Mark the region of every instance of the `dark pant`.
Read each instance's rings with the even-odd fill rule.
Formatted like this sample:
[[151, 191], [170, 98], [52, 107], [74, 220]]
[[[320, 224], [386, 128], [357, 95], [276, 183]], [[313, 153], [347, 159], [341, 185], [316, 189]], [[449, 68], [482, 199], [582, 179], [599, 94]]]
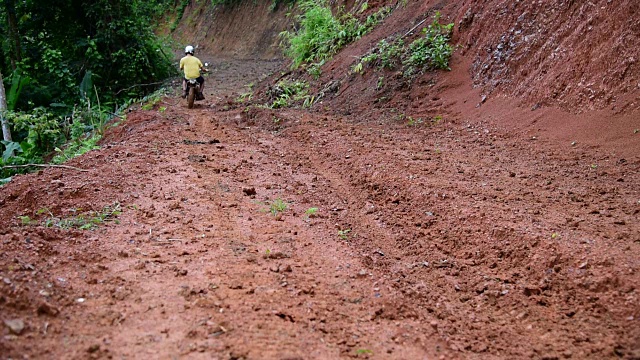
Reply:
[[[200, 92], [201, 94], [204, 87], [204, 78], [201, 76], [195, 79], [200, 85]], [[185, 78], [183, 78], [183, 88], [184, 92], [183, 97], [186, 97], [187, 93], [187, 81], [189, 81]]]
[[[199, 93], [196, 94], [196, 100], [204, 100], [203, 90], [204, 88], [204, 78], [201, 76], [195, 79], [200, 85], [200, 89]], [[187, 83], [188, 81], [185, 77], [183, 80], [183, 87], [184, 91], [183, 98], [186, 98], [187, 94]]]
[[[204, 78], [201, 76], [195, 79], [198, 83], [202, 85], [204, 82]], [[185, 81], [189, 81], [186, 79], [185, 77]]]

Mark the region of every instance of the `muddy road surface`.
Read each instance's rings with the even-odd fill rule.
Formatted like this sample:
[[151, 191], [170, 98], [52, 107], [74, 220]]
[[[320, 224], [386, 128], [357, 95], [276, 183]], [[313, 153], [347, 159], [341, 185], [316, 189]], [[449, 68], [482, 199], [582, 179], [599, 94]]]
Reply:
[[207, 87], [207, 99], [190, 111], [178, 97], [166, 97], [151, 110], [134, 110], [104, 137], [100, 148], [66, 164], [84, 170], [53, 168], [17, 177], [0, 191], [0, 310], [2, 330], [0, 357], [4, 359], [107, 359], [334, 359], [341, 358], [408, 359], [640, 359], [640, 305], [638, 297], [640, 255], [640, 158], [624, 158], [595, 148], [562, 146], [552, 142], [499, 130], [492, 122], [445, 115], [434, 121], [408, 122], [392, 112], [359, 119], [355, 105], [354, 115], [337, 115], [329, 109], [277, 111], [234, 103], [238, 93], [246, 91], [245, 85], [278, 70], [277, 63], [246, 61], [215, 62]]

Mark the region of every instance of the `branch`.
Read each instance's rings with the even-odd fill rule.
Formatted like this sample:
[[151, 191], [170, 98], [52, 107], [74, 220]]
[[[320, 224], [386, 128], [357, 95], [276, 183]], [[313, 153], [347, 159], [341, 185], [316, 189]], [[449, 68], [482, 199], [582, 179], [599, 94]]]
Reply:
[[410, 34], [417, 28], [427, 20], [428, 19], [424, 19], [416, 25], [414, 27], [401, 37], [399, 38], [402, 39], [409, 35]]
[[64, 165], [44, 164], [26, 164], [24, 165], [13, 165], [0, 167], [1, 170], [8, 169], [22, 168], [33, 167], [54, 168], [61, 168], [75, 170], [83, 172], [89, 172], [89, 170], [79, 168], [71, 166]]
[[154, 82], [156, 83], [140, 84], [136, 84], [127, 88], [119, 90], [115, 95], [117, 95], [124, 91], [130, 90], [131, 89], [135, 87], [144, 86], [150, 86], [155, 85], [162, 84], [165, 82]]

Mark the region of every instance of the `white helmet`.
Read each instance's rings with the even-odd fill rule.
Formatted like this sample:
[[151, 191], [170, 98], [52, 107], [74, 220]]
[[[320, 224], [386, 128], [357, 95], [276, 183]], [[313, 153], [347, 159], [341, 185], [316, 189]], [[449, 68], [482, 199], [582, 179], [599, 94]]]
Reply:
[[193, 55], [194, 51], [194, 47], [190, 45], [189, 45], [185, 47], [185, 54], [188, 54], [186, 53]]

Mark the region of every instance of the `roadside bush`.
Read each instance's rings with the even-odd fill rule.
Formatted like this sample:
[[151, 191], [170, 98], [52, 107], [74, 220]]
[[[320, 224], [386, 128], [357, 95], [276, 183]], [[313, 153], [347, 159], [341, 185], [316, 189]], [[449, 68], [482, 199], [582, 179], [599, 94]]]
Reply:
[[432, 23], [427, 27], [422, 30], [424, 36], [412, 42], [404, 56], [403, 63], [409, 73], [413, 73], [418, 69], [445, 69], [450, 70], [449, 65], [449, 60], [452, 54], [453, 49], [449, 42], [451, 34], [454, 24], [441, 25], [439, 22], [441, 13], [437, 12]]
[[4, 147], [4, 150], [0, 159], [0, 186], [8, 183], [13, 175], [27, 172], [27, 169], [21, 169], [5, 168], [5, 166], [22, 165], [32, 162], [41, 162], [37, 159], [33, 160], [34, 156], [31, 150], [33, 148], [26, 142], [21, 143], [6, 141], [0, 141], [3, 146], [0, 149]]
[[302, 63], [316, 61], [320, 62], [327, 59], [333, 51], [334, 43], [342, 27], [338, 20], [332, 14], [331, 9], [327, 7], [325, 1], [302, 1], [299, 6], [304, 13], [297, 18], [300, 22], [300, 29], [296, 32], [289, 32], [285, 31], [280, 34], [286, 43], [288, 43], [288, 47], [285, 51], [285, 55], [289, 56], [293, 61], [292, 68], [298, 68]]
[[[176, 72], [171, 62], [171, 55], [163, 43], [151, 30], [152, 16], [156, 16], [163, 10], [176, 2], [168, 0], [97, 0], [84, 3], [82, 7], [70, 1], [56, 1], [33, 0], [14, 2], [15, 28], [8, 25], [6, 14], [0, 17], [0, 71], [9, 78], [29, 82], [13, 98], [13, 106], [19, 110], [29, 110], [39, 106], [49, 107], [53, 104], [66, 104], [65, 112], [70, 110], [77, 101], [77, 86], [90, 72], [95, 90], [105, 102], [120, 102], [130, 97], [140, 97], [157, 88], [158, 81], [168, 78]], [[58, 112], [59, 108], [51, 110]]]
[[377, 67], [382, 68], [393, 69], [398, 65], [398, 61], [402, 55], [404, 50], [404, 43], [402, 40], [394, 41], [390, 43], [383, 39], [378, 43], [376, 48], [369, 54], [363, 57], [361, 61], [364, 63], [368, 63], [375, 64]]
[[453, 51], [452, 47], [449, 43], [454, 23], [443, 25], [439, 23], [441, 15], [437, 12], [432, 23], [427, 27], [423, 28], [422, 32], [424, 35], [412, 42], [407, 47], [402, 39], [388, 41], [385, 39], [381, 40], [371, 52], [362, 57], [360, 61], [351, 69], [355, 72], [360, 74], [363, 70], [365, 64], [376, 66], [378, 68], [394, 69], [401, 63], [405, 76], [410, 76], [425, 70], [443, 69], [450, 70], [449, 65], [449, 61]]
[[59, 164], [92, 150], [99, 148], [97, 144], [111, 120], [113, 115], [102, 110], [99, 106], [92, 108], [90, 99], [86, 99], [67, 116], [63, 116], [52, 113], [45, 108], [40, 107], [28, 112], [21, 112], [9, 111], [5, 113], [7, 119], [12, 123], [17, 137], [24, 139], [19, 142], [13, 142], [1, 141], [2, 158], [0, 160], [0, 185], [7, 182], [11, 175], [25, 172], [29, 169], [2, 168], [7, 166], [43, 163], [43, 159], [55, 154], [51, 161], [55, 164]]
[[65, 144], [53, 148], [56, 153], [51, 162], [55, 164], [60, 164], [94, 149], [99, 149], [98, 142], [102, 137], [111, 118], [111, 115], [104, 112], [99, 108], [91, 108], [91, 102], [87, 99], [79, 108], [75, 108], [71, 115], [63, 125], [63, 130], [65, 133]]
[[344, 46], [358, 39], [370, 31], [385, 17], [392, 11], [388, 6], [367, 17], [365, 21], [361, 22], [350, 13], [344, 13], [335, 18], [326, 0], [313, 1], [309, 0], [303, 0], [299, 5], [303, 13], [297, 17], [299, 28], [294, 31], [285, 31], [280, 34], [285, 55], [292, 59], [292, 68], [297, 68], [304, 63], [316, 62], [321, 63], [329, 59]]
[[269, 90], [269, 96], [273, 99], [271, 103], [268, 107], [273, 109], [287, 107], [293, 102], [296, 101], [306, 100], [308, 96], [308, 89], [309, 85], [305, 82], [300, 80], [292, 81], [282, 80], [276, 84], [273, 88]]
[[53, 150], [54, 146], [60, 142], [64, 138], [61, 123], [56, 116], [43, 107], [39, 107], [29, 112], [7, 112], [6, 116], [10, 123], [13, 123], [14, 128], [18, 133], [27, 134], [24, 137], [26, 142], [33, 147], [35, 153], [42, 154]]
[[[0, 73], [7, 75], [3, 78], [7, 91], [7, 115], [15, 142], [3, 142], [0, 148], [2, 155], [0, 166], [39, 163], [43, 157], [48, 159], [54, 150], [61, 147], [66, 159], [94, 147], [111, 115], [105, 109], [112, 109], [157, 89], [159, 84], [177, 71], [171, 62], [171, 55], [163, 41], [154, 34], [151, 24], [177, 4], [177, 0], [97, 0], [83, 3], [83, 7], [71, 1], [58, 1], [31, 0], [27, 1], [12, 1], [0, 10]], [[0, 178], [5, 178], [18, 170], [1, 168]], [[182, 4], [188, 4], [190, 0], [180, 0]], [[61, 145], [71, 141], [69, 146]]]
[[[175, 31], [181, 20], [184, 15], [185, 8], [189, 5], [190, 1], [191, 0], [181, 0], [180, 4], [179, 5], [176, 10], [176, 16], [170, 28], [171, 32]], [[214, 0], [212, 0], [212, 5], [216, 5], [218, 1]]]

